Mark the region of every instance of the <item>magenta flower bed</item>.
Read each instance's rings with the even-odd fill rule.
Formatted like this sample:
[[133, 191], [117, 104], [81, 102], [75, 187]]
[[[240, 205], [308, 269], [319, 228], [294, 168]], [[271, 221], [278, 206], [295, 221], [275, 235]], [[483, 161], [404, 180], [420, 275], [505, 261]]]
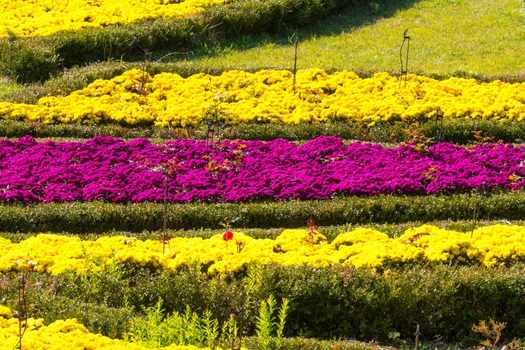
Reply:
[[39, 143], [28, 136], [14, 141], [0, 141], [0, 201], [43, 202], [86, 201], [102, 200], [116, 202], [163, 201], [163, 176], [159, 163], [169, 161], [170, 167], [176, 171], [168, 177], [168, 198], [170, 202], [209, 201], [233, 202], [260, 199], [326, 199], [337, 194], [373, 195], [390, 193], [403, 194], [422, 194], [496, 188], [513, 189], [521, 188], [525, 182], [521, 177], [525, 176], [524, 147], [505, 144], [487, 144], [466, 148], [447, 143], [434, 144], [425, 152], [419, 152], [410, 146], [385, 147], [377, 144], [359, 143], [344, 145], [341, 139], [334, 137], [320, 137], [300, 145], [285, 140], [263, 141], [227, 141], [209, 146], [205, 141], [189, 140], [170, 141], [162, 145], [151, 144], [146, 138], [127, 141], [110, 137], [97, 137], [84, 142], [51, 142]]

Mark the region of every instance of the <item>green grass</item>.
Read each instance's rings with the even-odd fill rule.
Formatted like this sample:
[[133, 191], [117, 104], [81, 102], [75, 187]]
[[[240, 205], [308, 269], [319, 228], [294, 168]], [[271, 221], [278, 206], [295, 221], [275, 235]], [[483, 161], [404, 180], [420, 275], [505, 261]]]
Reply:
[[[305, 26], [297, 33], [300, 39], [298, 68], [316, 67], [331, 70], [353, 70], [365, 76], [378, 71], [399, 72], [399, 48], [404, 30], [408, 28], [412, 38], [409, 71], [436, 77], [461, 76], [473, 77], [484, 80], [498, 79], [525, 81], [525, 13], [519, 0], [398, 0], [389, 2], [382, 0], [376, 11], [367, 6], [349, 8], [314, 25]], [[187, 51], [187, 55], [169, 55], [170, 51], [152, 51], [153, 60], [149, 66], [151, 72], [170, 71], [186, 76], [201, 71], [216, 74], [228, 69], [256, 70], [266, 68], [292, 69], [293, 48], [288, 39], [291, 33], [282, 31], [279, 35], [255, 35], [240, 37], [233, 41], [220, 41], [215, 44], [202, 44]], [[69, 69], [42, 84], [35, 83], [21, 89], [0, 79], [0, 100], [7, 100], [33, 103], [40, 97], [47, 95], [63, 95], [84, 87], [97, 78], [108, 79], [132, 67], [141, 67], [140, 57], [128, 57], [127, 61], [106, 61]]]
[[0, 100], [4, 99], [7, 96], [14, 94], [18, 91], [21, 90], [21, 86], [17, 84], [6, 78], [0, 77]]
[[[300, 32], [299, 68], [315, 67], [340, 70], [347, 69], [362, 71], [399, 71], [399, 48], [404, 30], [408, 28], [412, 39], [409, 69], [416, 72], [442, 76], [463, 74], [477, 76], [520, 76], [525, 73], [525, 61], [522, 56], [525, 51], [525, 13], [521, 9], [521, 0], [421, 0], [401, 0], [402, 6], [396, 0], [394, 5], [382, 5], [375, 14], [366, 9], [356, 13], [355, 9], [343, 12], [339, 15], [322, 21], [317, 25], [309, 27]], [[246, 37], [230, 44], [208, 48], [179, 64], [200, 67], [255, 69], [263, 67], [292, 67], [293, 48], [287, 41], [287, 33], [277, 37], [268, 36]]]

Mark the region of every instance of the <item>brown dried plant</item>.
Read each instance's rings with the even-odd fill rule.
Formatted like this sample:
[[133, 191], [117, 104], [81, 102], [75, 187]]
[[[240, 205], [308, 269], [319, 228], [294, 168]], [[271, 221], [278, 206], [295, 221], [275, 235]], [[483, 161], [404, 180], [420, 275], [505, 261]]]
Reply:
[[510, 342], [506, 344], [500, 344], [502, 340], [502, 336], [503, 332], [507, 325], [505, 322], [497, 322], [491, 319], [487, 322], [483, 320], [476, 324], [472, 326], [472, 330], [476, 333], [480, 334], [485, 339], [480, 342], [478, 349], [492, 349], [513, 350], [524, 349], [522, 342], [518, 339], [514, 339]]

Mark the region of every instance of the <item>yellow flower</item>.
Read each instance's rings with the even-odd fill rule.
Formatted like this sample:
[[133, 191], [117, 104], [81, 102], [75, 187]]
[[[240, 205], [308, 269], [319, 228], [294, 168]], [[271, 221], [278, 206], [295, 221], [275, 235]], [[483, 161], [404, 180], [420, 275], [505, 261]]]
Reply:
[[[34, 350], [58, 349], [79, 350], [91, 349], [96, 350], [196, 350], [200, 349], [204, 350], [209, 348], [198, 348], [194, 346], [185, 346], [173, 345], [165, 347], [151, 347], [136, 343], [130, 343], [126, 341], [113, 339], [97, 334], [90, 333], [85, 327], [74, 319], [56, 321], [46, 326], [41, 319], [29, 319], [27, 323], [28, 327], [24, 335], [24, 348]], [[0, 317], [0, 350], [12, 350], [15, 346], [18, 340], [18, 319], [4, 318]]]
[[471, 79], [453, 78], [441, 81], [415, 75], [408, 75], [407, 87], [400, 90], [397, 78], [385, 73], [380, 73], [368, 78], [359, 78], [354, 73], [344, 71], [330, 74], [318, 69], [299, 70], [297, 74], [296, 91], [293, 90], [293, 76], [289, 71], [277, 70], [262, 70], [254, 73], [232, 70], [216, 76], [201, 73], [185, 78], [173, 73], [161, 73], [152, 77], [138, 69], [132, 69], [110, 80], [97, 80], [86, 87], [63, 97], [43, 97], [35, 105], [0, 102], [0, 118], [17, 120], [38, 121], [44, 123], [84, 123], [89, 124], [109, 122], [131, 125], [145, 124], [163, 127], [196, 125], [205, 121], [208, 115], [218, 113], [230, 124], [253, 122], [269, 122], [293, 124], [339, 120], [362, 123], [371, 126], [379, 123], [398, 120], [406, 121], [427, 119], [439, 117], [446, 119], [463, 118], [525, 121], [525, 83], [505, 83], [499, 82], [481, 83]]
[[235, 232], [234, 239], [226, 242], [220, 234], [207, 239], [197, 237], [189, 238], [176, 237], [168, 241], [163, 253], [163, 244], [157, 240], [141, 240], [120, 236], [105, 236], [93, 241], [83, 241], [76, 237], [47, 234], [41, 234], [16, 243], [5, 240], [0, 241], [4, 253], [0, 257], [0, 271], [32, 270], [57, 275], [71, 270], [80, 274], [101, 271], [117, 264], [127, 263], [143, 266], [173, 270], [195, 264], [208, 267], [208, 273], [226, 274], [239, 271], [250, 264], [306, 265], [316, 267], [343, 265], [375, 268], [383, 266], [419, 263], [450, 263], [477, 264], [489, 266], [525, 261], [525, 226], [497, 225], [483, 227], [466, 233], [443, 229], [432, 225], [423, 225], [418, 227], [407, 229], [400, 237], [392, 238], [374, 229], [360, 228], [339, 235], [330, 244], [321, 233], [313, 233], [305, 229], [287, 229], [274, 239], [255, 239], [241, 232]]
[[183, 1], [155, 0], [121, 0], [117, 1], [99, 0], [72, 0], [64, 1], [42, 0], [0, 0], [0, 8], [2, 8], [2, 15], [0, 19], [0, 37], [6, 37], [11, 33], [20, 37], [45, 36], [62, 31], [76, 31], [84, 28], [105, 26], [113, 24], [124, 24], [149, 19], [175, 17], [181, 18], [196, 14], [211, 5], [224, 3], [224, 0], [187, 0]]

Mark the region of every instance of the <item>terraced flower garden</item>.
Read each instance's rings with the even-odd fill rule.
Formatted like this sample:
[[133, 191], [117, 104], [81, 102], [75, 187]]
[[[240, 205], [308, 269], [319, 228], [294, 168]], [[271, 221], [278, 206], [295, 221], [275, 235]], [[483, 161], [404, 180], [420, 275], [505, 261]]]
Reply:
[[205, 349], [257, 350], [414, 349], [523, 349], [525, 345], [525, 68], [523, 60], [525, 11], [518, 0], [282, 0], [0, 1], [0, 213], [0, 350]]

